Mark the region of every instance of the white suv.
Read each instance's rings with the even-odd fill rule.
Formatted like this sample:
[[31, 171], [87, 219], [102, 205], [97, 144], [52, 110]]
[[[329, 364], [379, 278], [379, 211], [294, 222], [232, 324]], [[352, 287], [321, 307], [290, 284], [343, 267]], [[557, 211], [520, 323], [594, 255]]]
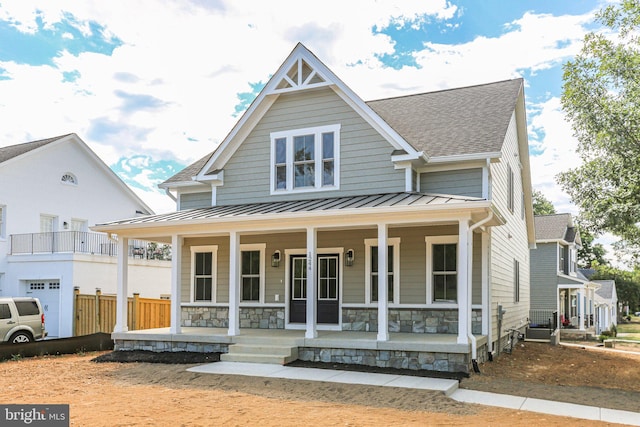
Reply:
[[4, 298], [0, 296], [0, 342], [8, 342], [17, 344], [22, 343], [26, 343], [45, 338], [47, 335], [45, 328], [45, 317], [40, 302], [37, 298], [23, 297]]

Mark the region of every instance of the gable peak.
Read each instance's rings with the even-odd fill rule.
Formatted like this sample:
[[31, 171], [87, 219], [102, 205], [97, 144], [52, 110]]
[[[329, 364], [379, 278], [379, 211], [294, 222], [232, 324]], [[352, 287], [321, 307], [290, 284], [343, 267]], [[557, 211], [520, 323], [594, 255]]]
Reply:
[[274, 94], [307, 89], [325, 86], [332, 84], [331, 78], [327, 75], [325, 67], [303, 44], [299, 43], [294, 49], [273, 78], [273, 86], [268, 92]]

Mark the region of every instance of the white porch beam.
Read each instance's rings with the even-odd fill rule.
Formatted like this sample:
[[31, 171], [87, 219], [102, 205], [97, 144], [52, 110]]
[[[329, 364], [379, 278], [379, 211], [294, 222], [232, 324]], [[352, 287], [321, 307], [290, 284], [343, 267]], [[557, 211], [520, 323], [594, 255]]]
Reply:
[[[389, 341], [388, 322], [388, 235], [388, 224], [378, 224], [378, 326], [377, 341]], [[396, 258], [400, 254], [394, 254]]]
[[470, 313], [468, 311], [471, 296], [468, 292], [468, 261], [469, 219], [461, 219], [459, 222], [459, 235], [457, 267], [458, 271], [457, 284], [458, 320], [458, 329], [457, 344], [468, 344], [469, 320]]
[[317, 256], [317, 229], [313, 227], [308, 227], [306, 232], [307, 258], [307, 290], [306, 295], [307, 299], [306, 308], [306, 327], [305, 338], [317, 338], [317, 270], [316, 266]]
[[240, 297], [239, 266], [240, 235], [235, 231], [231, 231], [229, 238], [229, 248], [230, 252], [229, 269], [229, 315], [228, 336], [236, 336], [240, 334], [240, 316], [239, 309]]
[[118, 245], [117, 264], [117, 289], [116, 312], [116, 323], [114, 328], [114, 332], [128, 332], [128, 239], [123, 237], [119, 237], [117, 245]]
[[581, 331], [585, 329], [584, 319], [585, 309], [585, 304], [583, 291], [579, 290], [578, 290], [577, 294], [578, 316], [579, 330], [582, 330]]
[[182, 236], [176, 235], [172, 235], [172, 249], [171, 272], [171, 305], [170, 328], [170, 334], [181, 334], [181, 282], [182, 252], [183, 240]]

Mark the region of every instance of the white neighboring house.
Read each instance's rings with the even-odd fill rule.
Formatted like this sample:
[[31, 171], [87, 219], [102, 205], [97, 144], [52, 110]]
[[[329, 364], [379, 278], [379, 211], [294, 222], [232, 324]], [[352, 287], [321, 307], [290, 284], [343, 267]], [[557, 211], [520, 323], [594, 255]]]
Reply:
[[[89, 227], [94, 224], [125, 217], [129, 218], [154, 212], [123, 182], [97, 156], [75, 133], [62, 136], [0, 148], [0, 296], [31, 296], [40, 298], [45, 311], [46, 325], [50, 337], [67, 337], [73, 335], [73, 299], [74, 287], [78, 287], [81, 293], [94, 293], [99, 288], [103, 294], [116, 294], [117, 241], [104, 234], [89, 232]], [[170, 261], [148, 260], [140, 247], [146, 248], [146, 244], [135, 242], [129, 248], [129, 254], [133, 259], [129, 262], [130, 294], [139, 293], [141, 297], [154, 298], [170, 293]]]
[[600, 285], [600, 288], [596, 290], [595, 294], [596, 310], [596, 333], [600, 334], [604, 331], [611, 329], [612, 325], [617, 325], [617, 306], [618, 302], [615, 280], [594, 280], [594, 282]]

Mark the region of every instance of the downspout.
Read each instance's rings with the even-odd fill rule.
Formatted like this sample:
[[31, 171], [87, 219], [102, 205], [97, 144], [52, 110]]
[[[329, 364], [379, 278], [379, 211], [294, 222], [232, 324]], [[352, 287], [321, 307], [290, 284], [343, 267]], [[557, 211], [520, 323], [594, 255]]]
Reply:
[[472, 346], [472, 363], [474, 372], [479, 373], [479, 371], [477, 360], [477, 341], [472, 330], [472, 303], [473, 253], [473, 234], [474, 230], [482, 226], [491, 220], [495, 214], [491, 210], [485, 218], [470, 226], [467, 232], [468, 233], [467, 240], [467, 257], [468, 263], [467, 272], [467, 289], [468, 297], [466, 310], [468, 311], [468, 321], [467, 334]]
[[165, 193], [175, 202], [177, 202], [177, 197], [175, 196], [171, 193], [169, 188], [165, 188]]

